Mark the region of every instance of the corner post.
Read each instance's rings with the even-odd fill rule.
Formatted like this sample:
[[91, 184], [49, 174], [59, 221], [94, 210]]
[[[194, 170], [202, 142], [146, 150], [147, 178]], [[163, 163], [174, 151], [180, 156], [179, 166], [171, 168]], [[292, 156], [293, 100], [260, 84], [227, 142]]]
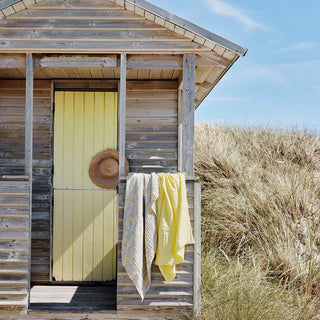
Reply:
[[125, 152], [126, 120], [126, 84], [127, 62], [127, 54], [121, 54], [120, 65], [120, 72], [119, 107], [119, 174], [120, 178], [125, 176]]
[[183, 57], [183, 85], [181, 119], [182, 123], [181, 134], [182, 135], [181, 139], [182, 159], [181, 157], [182, 165], [182, 171], [185, 172], [187, 177], [193, 177], [194, 173], [194, 126], [195, 92], [195, 67], [196, 61], [195, 54], [185, 54]]
[[33, 148], [33, 58], [32, 53], [26, 53], [26, 92], [25, 99], [26, 97], [25, 106], [25, 173], [29, 178], [29, 241], [28, 264], [28, 307], [30, 303], [30, 294], [31, 272], [31, 232], [32, 210], [32, 170]]

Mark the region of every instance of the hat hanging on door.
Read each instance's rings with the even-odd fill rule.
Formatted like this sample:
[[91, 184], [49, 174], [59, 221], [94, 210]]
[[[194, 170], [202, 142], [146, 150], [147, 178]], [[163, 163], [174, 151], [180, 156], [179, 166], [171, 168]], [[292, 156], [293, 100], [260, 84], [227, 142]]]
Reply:
[[[89, 175], [93, 183], [102, 188], [106, 189], [110, 189], [114, 188], [118, 186], [119, 176], [119, 151], [112, 149], [108, 149], [99, 153], [92, 159], [89, 170]], [[125, 159], [125, 170], [127, 175], [129, 171], [129, 165], [127, 159]]]

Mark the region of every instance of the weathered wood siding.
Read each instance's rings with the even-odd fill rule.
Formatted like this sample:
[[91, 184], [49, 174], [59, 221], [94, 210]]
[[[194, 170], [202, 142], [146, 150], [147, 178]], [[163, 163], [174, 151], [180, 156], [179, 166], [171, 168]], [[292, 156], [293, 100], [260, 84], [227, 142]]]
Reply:
[[26, 313], [28, 304], [28, 255], [30, 230], [29, 229], [29, 181], [21, 180], [12, 180], [14, 177], [9, 180], [0, 180], [0, 314], [0, 318], [4, 319], [1, 314], [17, 314]]
[[[51, 98], [51, 81], [34, 81], [34, 119], [33, 170], [32, 241], [32, 281], [41, 282], [48, 282], [50, 278], [50, 237], [52, 174], [52, 121]], [[0, 175], [19, 175], [24, 174], [24, 143], [25, 80], [0, 80]]]
[[66, 3], [62, 0], [54, 0], [34, 5], [27, 9], [6, 17], [5, 22], [1, 25], [0, 40], [0, 47], [3, 52], [23, 52], [27, 51], [38, 52], [69, 52], [78, 53], [82, 52], [93, 53], [105, 52], [107, 50], [111, 53], [128, 52], [175, 52], [210, 52], [210, 48], [198, 44], [187, 37], [182, 36], [152, 22], [148, 21], [143, 17], [107, 0], [103, 1], [96, 0], [92, 1], [74, 1]]
[[[129, 162], [130, 172], [177, 172], [178, 108], [178, 85], [176, 81], [127, 81], [126, 130], [126, 156]], [[143, 313], [156, 311], [161, 306], [161, 314], [177, 312], [176, 307], [183, 306], [183, 312], [191, 312], [193, 304], [193, 267], [194, 255], [193, 244], [187, 247], [184, 262], [178, 266], [176, 279], [169, 284], [165, 282], [157, 266], [153, 266], [152, 285], [143, 302], [142, 303], [140, 297], [122, 265], [121, 260], [125, 182], [121, 182], [119, 190], [119, 210], [118, 233], [119, 238], [118, 255], [118, 270], [117, 309], [123, 312], [139, 311]], [[188, 197], [190, 208], [190, 215], [193, 223], [194, 210], [193, 205], [193, 182], [188, 182]]]

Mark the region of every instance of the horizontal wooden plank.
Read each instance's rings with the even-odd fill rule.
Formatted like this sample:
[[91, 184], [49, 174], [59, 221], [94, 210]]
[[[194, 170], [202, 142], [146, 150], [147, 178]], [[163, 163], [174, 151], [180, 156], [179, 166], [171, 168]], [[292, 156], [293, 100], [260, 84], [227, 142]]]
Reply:
[[[169, 285], [166, 287], [160, 287], [154, 286], [152, 285], [148, 291], [145, 297], [145, 299], [147, 299], [151, 297], [156, 298], [166, 296], [189, 296], [193, 295], [193, 292], [192, 287], [186, 286], [176, 287], [172, 287]], [[122, 296], [129, 295], [132, 297], [138, 298], [138, 293], [136, 287], [132, 285], [133, 286], [118, 286], [117, 294]]]
[[[169, 298], [165, 296], [163, 298], [160, 296], [156, 298], [145, 298], [143, 302], [137, 297], [133, 297], [133, 299], [131, 299], [127, 296], [123, 297], [119, 294], [117, 297], [117, 304], [118, 308], [125, 305], [127, 306], [138, 307], [142, 308], [148, 306], [152, 307], [153, 306], [161, 307], [170, 306], [192, 306], [192, 296], [175, 297], [171, 297]], [[162, 312], [162, 307], [161, 310]]]
[[[160, 274], [153, 274], [152, 277], [152, 286], [167, 286], [169, 285], [173, 287], [176, 286], [189, 286], [193, 284], [193, 274], [180, 274], [176, 275], [175, 279], [168, 284], [164, 279], [162, 275]], [[126, 273], [118, 273], [118, 277], [117, 280], [118, 286], [125, 285], [125, 286], [132, 285], [133, 285], [132, 281], [131, 281]]]
[[175, 142], [127, 142], [126, 145], [126, 150], [156, 150], [161, 151], [161, 150], [165, 151], [170, 150], [177, 150], [177, 142], [173, 141]]
[[126, 158], [129, 160], [177, 160], [177, 151], [167, 152], [156, 151], [156, 150], [152, 152], [144, 151], [139, 151], [131, 150], [126, 152]]
[[[146, 99], [152, 101], [160, 99], [160, 100], [165, 99], [170, 99], [174, 101], [178, 100], [178, 94], [177, 90], [170, 90], [166, 91], [164, 90], [160, 91], [152, 90], [147, 90], [149, 91], [143, 90], [140, 91], [138, 90], [134, 91], [128, 91], [126, 97], [127, 103], [130, 103], [130, 100], [134, 100], [137, 99], [142, 100]], [[146, 55], [142, 55], [143, 58]]]
[[27, 261], [28, 259], [28, 252], [26, 251], [22, 252], [18, 251], [4, 252], [0, 251], [0, 261], [6, 261], [10, 262], [11, 261], [18, 261], [16, 262], [23, 261]]
[[[180, 275], [185, 274], [183, 275], [189, 274], [189, 275], [193, 274], [193, 264], [189, 263], [185, 264], [183, 263], [176, 265], [176, 274], [178, 275]], [[153, 264], [152, 267], [152, 275], [159, 276], [163, 277], [159, 270], [158, 266], [157, 266]], [[118, 273], [126, 273], [126, 272], [120, 260], [118, 258]]]
[[155, 142], [175, 142], [179, 139], [178, 138], [177, 134], [136, 134], [131, 133], [126, 135], [126, 140], [128, 143], [131, 142]]
[[94, 2], [90, 2], [83, 0], [68, 0], [67, 2], [59, 0], [48, 0], [50, 1], [41, 2], [32, 8], [35, 10], [41, 10], [45, 9], [46, 10], [54, 8], [65, 8], [69, 10], [70, 10], [70, 8], [75, 10], [79, 8], [83, 8], [88, 10], [107, 9], [123, 9], [119, 6], [109, 1], [108, 2], [101, 0], [95, 0]]
[[[19, 205], [29, 205], [29, 195], [21, 194], [23, 195], [17, 194], [9, 194], [3, 195], [5, 194], [0, 194], [0, 205], [6, 205], [10, 206]], [[1, 173], [1, 168], [0, 171]]]
[[173, 126], [166, 126], [162, 125], [156, 126], [145, 126], [141, 125], [141, 126], [132, 125], [128, 125], [127, 127], [126, 125], [126, 133], [129, 134], [170, 134], [168, 133], [174, 134], [178, 134], [177, 126], [171, 125]]
[[[29, 225], [29, 216], [0, 216], [0, 230], [2, 230], [2, 228], [27, 228]], [[1, 238], [1, 234], [0, 236]]]
[[157, 92], [162, 91], [167, 91], [171, 90], [176, 92], [178, 88], [178, 84], [177, 81], [128, 81], [127, 84], [127, 89], [128, 93], [126, 94], [131, 95], [130, 91], [146, 91], [153, 90]]
[[178, 123], [178, 118], [176, 117], [167, 117], [169, 116], [159, 117], [152, 116], [150, 117], [127, 117], [126, 120], [126, 125], [143, 125], [150, 126], [155, 125], [153, 126], [170, 125], [177, 125]]
[[15, 20], [28, 18], [37, 19], [76, 19], [86, 20], [99, 19], [106, 20], [110, 19], [117, 20], [143, 20], [144, 18], [128, 11], [123, 11], [119, 12], [118, 10], [103, 9], [90, 11], [85, 9], [81, 10], [69, 10], [62, 8], [63, 9], [43, 10], [34, 10], [30, 9], [26, 11], [22, 11], [13, 15], [7, 17], [8, 20]]
[[[0, 89], [12, 90], [16, 91], [17, 90], [22, 90], [24, 93], [25, 89], [25, 80], [0, 80]], [[34, 88], [35, 94], [37, 90], [48, 90], [48, 95], [50, 95], [51, 85], [51, 81], [49, 80], [34, 80]]]
[[135, 99], [127, 100], [127, 112], [131, 109], [139, 108], [142, 109], [177, 109], [177, 100], [173, 99], [166, 99], [164, 96], [163, 99]]
[[43, 41], [31, 40], [18, 40], [0, 41], [0, 50], [3, 52], [20, 52], [31, 51], [37, 53], [43, 52], [62, 53], [100, 53], [102, 54], [107, 52], [111, 54], [116, 53], [121, 53], [125, 52], [130, 53], [152, 53], [155, 51], [163, 53], [185, 53], [206, 52], [208, 50], [192, 42], [186, 41], [167, 41], [157, 42], [140, 40], [128, 41], [114, 41], [110, 40], [102, 41], [91, 41], [87, 40], [81, 41], [66, 40], [62, 41], [53, 40], [51, 41], [47, 40]]
[[58, 31], [63, 30], [80, 30], [84, 31], [91, 30], [121, 30], [125, 31], [132, 30], [165, 30], [165, 28], [158, 25], [149, 21], [143, 20], [130, 20], [132, 19], [126, 21], [113, 19], [114, 20], [87, 20], [83, 19], [75, 20], [71, 19], [57, 20], [52, 17], [50, 19], [46, 19], [41, 20], [33, 19], [31, 20], [27, 18], [23, 19], [15, 20], [2, 20], [2, 29], [0, 26], [0, 31], [4, 29], [31, 30], [37, 29], [38, 30], [47, 30], [54, 29]]
[[[51, 30], [42, 30], [37, 32], [33, 31], [23, 30], [18, 31], [14, 29], [7, 28], [1, 30], [0, 39], [3, 41], [11, 41], [23, 39], [28, 40], [50, 41], [54, 40], [59, 41], [65, 41], [69, 40], [78, 41], [87, 41], [91, 39], [94, 41], [106, 41], [110, 40], [115, 41], [151, 41], [155, 42], [160, 41], [185, 41], [185, 37], [178, 36], [166, 30], [150, 30], [146, 31], [138, 30], [125, 31], [113, 30], [91, 30], [89, 29], [85, 32], [77, 30], [61, 30], [58, 33], [54, 28]], [[117, 62], [115, 58], [113, 62], [109, 59], [101, 60], [89, 58], [80, 60], [76, 59], [55, 59], [41, 58], [39, 62], [41, 67], [117, 67]], [[161, 66], [165, 66], [163, 62]], [[171, 68], [171, 64], [167, 67]]]
[[0, 193], [24, 193], [28, 192], [29, 188], [29, 182], [27, 181], [0, 181]]

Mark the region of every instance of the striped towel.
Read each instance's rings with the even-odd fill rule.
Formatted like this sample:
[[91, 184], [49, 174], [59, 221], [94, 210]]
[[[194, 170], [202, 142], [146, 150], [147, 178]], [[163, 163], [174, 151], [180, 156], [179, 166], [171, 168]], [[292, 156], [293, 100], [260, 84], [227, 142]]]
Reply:
[[[140, 173], [129, 173], [127, 180], [124, 213], [122, 251], [122, 263], [129, 277], [136, 287], [139, 294], [143, 300], [146, 293], [150, 287], [151, 281], [151, 266], [156, 249], [156, 207], [155, 203], [158, 196], [158, 189], [157, 178], [155, 174], [147, 175]], [[144, 201], [145, 203], [145, 218], [144, 215]]]

